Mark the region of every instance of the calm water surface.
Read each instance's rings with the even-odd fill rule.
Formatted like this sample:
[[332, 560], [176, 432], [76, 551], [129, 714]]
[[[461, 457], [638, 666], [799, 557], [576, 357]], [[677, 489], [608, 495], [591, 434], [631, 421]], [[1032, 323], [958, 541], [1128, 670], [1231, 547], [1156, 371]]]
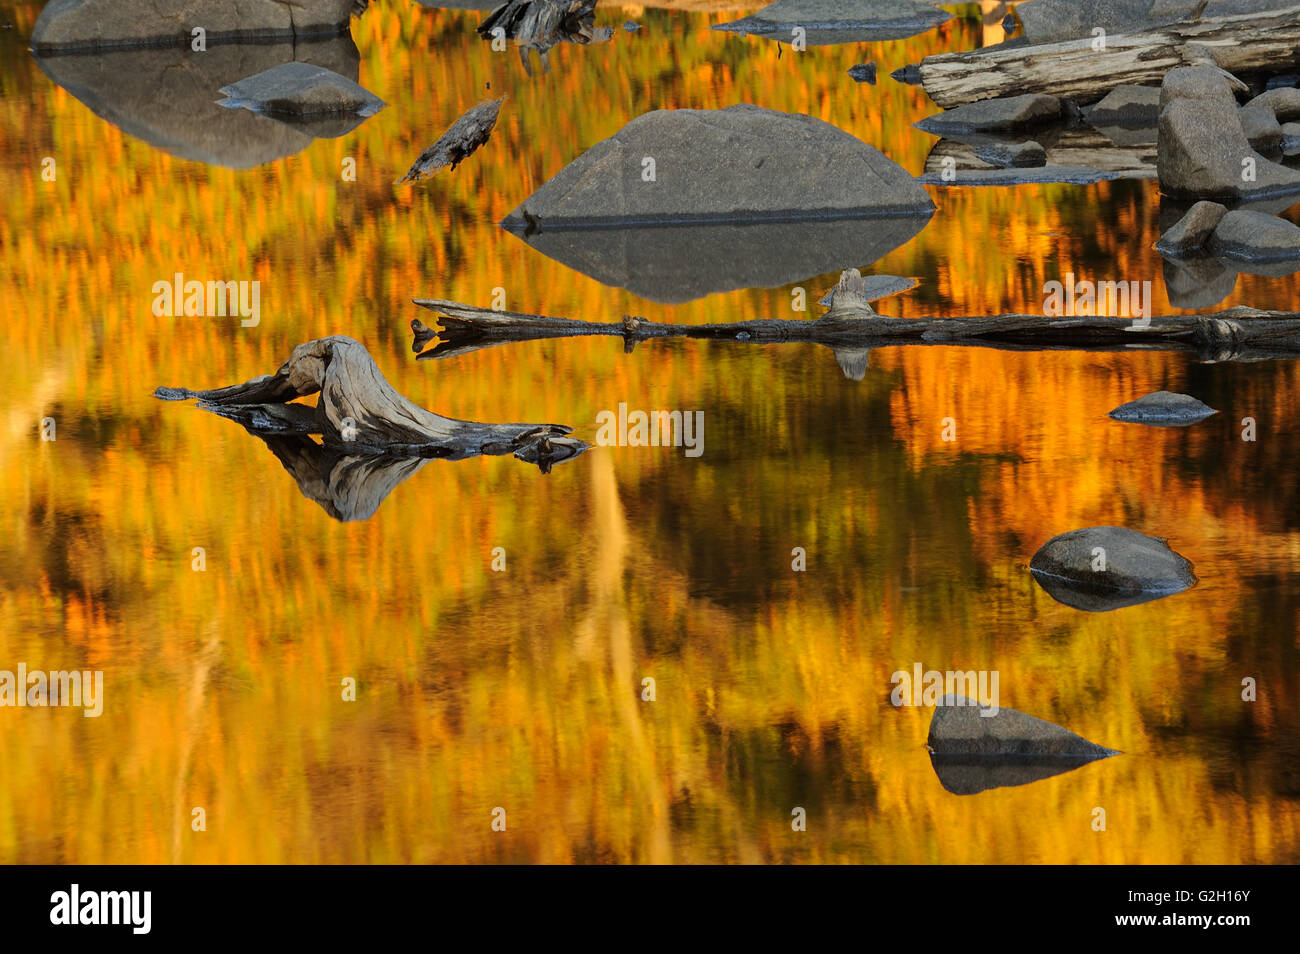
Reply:
[[[551, 74], [533, 77], [472, 34], [480, 13], [378, 1], [326, 55], [390, 105], [342, 137], [313, 139], [291, 129], [194, 137], [194, 122], [151, 82], [136, 82], [137, 99], [90, 106], [51, 79], [25, 50], [39, 3], [1, 3], [0, 291], [8, 311], [1, 453], [0, 668], [103, 669], [106, 709], [96, 720], [67, 709], [0, 709], [0, 862], [1292, 862], [1300, 860], [1300, 480], [1300, 375], [1290, 362], [1206, 364], [1172, 353], [1011, 352], [951, 347], [876, 349], [862, 381], [848, 380], [827, 348], [674, 341], [624, 350], [616, 338], [533, 342], [418, 363], [409, 350], [413, 296], [488, 304], [499, 286], [513, 310], [615, 321], [624, 313], [683, 323], [791, 316], [792, 286], [743, 290], [664, 306], [588, 277], [540, 254], [494, 224], [580, 152], [649, 109], [752, 103], [827, 119], [920, 174], [935, 139], [910, 127], [933, 110], [922, 92], [887, 79], [894, 67], [990, 40], [975, 11], [913, 40], [786, 51], [707, 28], [735, 15], [601, 6], [597, 25], [643, 24], [604, 46], [554, 49]], [[548, 474], [508, 457], [429, 463], [395, 488], [370, 519], [341, 522], [304, 494], [263, 442], [227, 420], [150, 397], [155, 385], [218, 386], [275, 370], [296, 343], [334, 332], [363, 340], [398, 391], [445, 415], [484, 421], [556, 421], [591, 441], [602, 409], [703, 410], [706, 452], [695, 460], [672, 448], [596, 448]], [[1157, 253], [1159, 197], [1153, 181], [931, 191], [940, 209], [922, 233], [871, 269], [921, 279], [917, 291], [879, 304], [888, 315], [968, 315], [1041, 310], [1044, 283], [1066, 274], [1153, 282], [1155, 313], [1171, 311]], [[924, 748], [931, 710], [890, 705], [890, 674], [918, 662], [931, 669], [997, 669], [1002, 704], [1051, 720], [1125, 754], [1031, 785], [959, 797], [941, 787]], [[1029, 557], [1051, 535], [1094, 524], [1120, 524], [1163, 537], [1194, 563], [1200, 585], [1176, 597], [1101, 615], [1054, 602], [1026, 572]], [[457, 170], [412, 188], [392, 183], [458, 114], [487, 94], [509, 96], [492, 141]], [[154, 317], [152, 284], [180, 272], [191, 278], [261, 281], [261, 320]], [[1190, 392], [1223, 412], [1191, 430], [1157, 430], [1111, 422], [1109, 409], [1157, 388]], [[1241, 277], [1223, 304], [1300, 309], [1296, 278]], [[152, 77], [148, 59], [81, 68]], [[874, 58], [880, 84], [856, 85], [845, 70]], [[814, 302], [838, 274], [800, 281]], [[807, 809], [807, 832], [791, 831], [792, 808]], [[806, 548], [807, 572], [791, 571], [792, 548]], [[1258, 680], [1258, 701], [1241, 702], [1245, 677]], [[56, 419], [57, 441], [39, 440], [44, 417]], [[1258, 441], [1240, 440], [1246, 416], [1257, 420]], [[342, 701], [343, 679], [357, 680], [357, 701]]]

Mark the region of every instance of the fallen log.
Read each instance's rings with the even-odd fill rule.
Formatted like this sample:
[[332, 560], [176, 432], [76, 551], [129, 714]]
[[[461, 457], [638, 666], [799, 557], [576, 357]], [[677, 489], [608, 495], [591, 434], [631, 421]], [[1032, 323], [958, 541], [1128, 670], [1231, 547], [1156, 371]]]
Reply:
[[[1300, 357], [1300, 313], [1261, 311], [1243, 306], [1208, 315], [1170, 315], [1139, 319], [1109, 316], [1058, 318], [1027, 314], [941, 318], [901, 318], [880, 316], [851, 294], [836, 294], [830, 312], [818, 319], [766, 319], [696, 325], [659, 323], [628, 315], [618, 322], [597, 322], [485, 309], [447, 300], [418, 299], [413, 302], [437, 313], [437, 332], [417, 319], [411, 322], [418, 359], [442, 359], [505, 343], [578, 336], [622, 337], [627, 352], [643, 341], [678, 337], [764, 344], [799, 342], [819, 344], [835, 349], [838, 355], [876, 347], [912, 344], [980, 346], [1013, 350], [1125, 350], [1133, 348], [1190, 351], [1207, 361], [1247, 360]], [[423, 350], [435, 337], [439, 340], [432, 349]]]
[[[201, 408], [236, 421], [260, 436], [319, 435], [324, 445], [354, 457], [373, 456], [461, 459], [472, 456], [513, 454], [516, 458], [538, 465], [545, 474], [554, 464], [574, 458], [590, 446], [567, 435], [573, 428], [554, 424], [486, 424], [443, 417], [416, 405], [389, 385], [364, 345], [351, 338], [335, 335], [299, 344], [275, 374], [259, 376], [241, 384], [210, 390], [158, 387], [154, 396], [164, 400], [197, 399]], [[315, 408], [289, 402], [316, 393], [322, 394]]]
[[989, 98], [1042, 92], [1085, 104], [1097, 101], [1119, 84], [1158, 85], [1166, 73], [1173, 68], [1211, 62], [1232, 73], [1257, 71], [1294, 63], [1300, 43], [1300, 4], [1280, 10], [1201, 19], [1162, 26], [1145, 33], [1106, 35], [1103, 49], [1094, 49], [1094, 38], [1035, 45], [1009, 45], [926, 57], [919, 66], [920, 80], [926, 92], [936, 104], [946, 109]]

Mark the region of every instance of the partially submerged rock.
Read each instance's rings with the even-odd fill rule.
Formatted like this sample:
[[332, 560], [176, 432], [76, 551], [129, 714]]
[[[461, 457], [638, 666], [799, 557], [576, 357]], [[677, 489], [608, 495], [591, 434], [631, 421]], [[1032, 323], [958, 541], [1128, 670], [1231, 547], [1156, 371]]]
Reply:
[[1205, 198], [1230, 201], [1250, 200], [1300, 191], [1300, 173], [1274, 163], [1252, 148], [1242, 127], [1236, 100], [1226, 78], [1213, 67], [1199, 66], [1170, 70], [1162, 86], [1157, 165], [1163, 193], [1180, 198]]
[[1197, 583], [1191, 564], [1167, 546], [1166, 541], [1124, 528], [1102, 526], [1075, 530], [1059, 535], [1046, 542], [1033, 556], [1030, 566], [1035, 581], [1056, 600], [1072, 607], [1091, 612], [1102, 612], [1139, 604], [1181, 592]]
[[1138, 399], [1124, 404], [1109, 412], [1110, 417], [1119, 421], [1157, 426], [1172, 427], [1190, 426], [1214, 415], [1217, 411], [1192, 396], [1163, 390], [1148, 394]]
[[1025, 94], [1025, 95], [984, 100], [951, 109], [924, 119], [914, 124], [917, 128], [939, 135], [962, 132], [1021, 129], [1052, 122], [1060, 118], [1062, 111], [1061, 101], [1057, 97], [1040, 94]]
[[1090, 741], [1060, 726], [1003, 706], [995, 711], [981, 705], [975, 700], [950, 694], [935, 708], [927, 740], [933, 767], [942, 784], [948, 791], [961, 795], [973, 794], [993, 788], [1020, 785], [1070, 771], [1090, 762], [1121, 754]]
[[247, 76], [296, 59], [355, 78], [360, 58], [350, 36], [292, 43], [225, 44], [197, 54], [186, 47], [132, 49], [33, 57], [43, 73], [103, 119], [129, 134], [173, 156], [242, 170], [305, 150], [317, 137], [338, 135], [365, 121], [363, 117], [342, 117], [323, 117], [310, 118], [261, 115], [247, 110], [230, 110], [217, 104], [214, 90]]
[[1042, 167], [1047, 164], [1047, 155], [1043, 145], [1031, 140], [1023, 142], [995, 142], [974, 146], [974, 153], [980, 160], [1000, 168], [1025, 168]]
[[801, 28], [809, 45], [900, 39], [926, 32], [950, 19], [952, 15], [923, 0], [777, 0], [754, 14], [735, 21], [714, 25], [711, 29], [759, 36], [792, 43], [795, 28]]
[[1249, 101], [1243, 108], [1262, 108], [1268, 110], [1280, 124], [1300, 120], [1300, 89], [1292, 87], [1280, 87], [1268, 90]]
[[505, 98], [483, 100], [464, 114], [431, 146], [423, 152], [399, 182], [417, 181], [450, 165], [452, 171], [467, 157], [487, 141], [496, 123], [501, 105]]
[[1156, 245], [1157, 250], [1164, 254], [1180, 255], [1201, 249], [1206, 245], [1218, 224], [1228, 210], [1221, 204], [1203, 200], [1195, 203], [1175, 225], [1163, 233]]
[[238, 0], [53, 0], [46, 4], [32, 31], [31, 47], [41, 53], [134, 47], [191, 44], [193, 28], [203, 27], [207, 45], [229, 40], [301, 39], [338, 34], [347, 30], [352, 14], [366, 5], [352, 0]]
[[1144, 127], [1155, 127], [1159, 116], [1160, 88], [1156, 86], [1142, 86], [1126, 84], [1116, 87], [1098, 102], [1083, 111], [1088, 122], [1095, 126]]
[[849, 301], [856, 307], [862, 307], [872, 314], [869, 302], [893, 296], [915, 288], [919, 283], [917, 279], [890, 275], [861, 275], [858, 269], [848, 269], [842, 273], [839, 282], [822, 297], [818, 303], [823, 306], [834, 307], [838, 304], [842, 309]]
[[539, 250], [608, 284], [622, 286], [655, 301], [680, 302], [713, 292], [745, 287], [774, 287], [855, 264], [867, 266], [920, 232], [934, 212], [933, 202], [906, 172], [873, 147], [818, 119], [742, 104], [719, 110], [657, 110], [632, 120], [610, 139], [597, 143], [544, 184], [500, 223]]
[[220, 90], [227, 98], [221, 105], [271, 114], [275, 113], [298, 116], [345, 115], [370, 116], [384, 107], [385, 103], [352, 80], [328, 69], [300, 62], [282, 64], [226, 86]]
[[865, 82], [873, 86], [876, 81], [876, 64], [873, 62], [862, 64], [856, 64], [848, 70], [848, 74], [853, 78], [855, 82]]
[[1210, 239], [1210, 249], [1217, 257], [1259, 263], [1300, 263], [1300, 227], [1285, 219], [1250, 210], [1233, 210], [1225, 214], [1219, 222]]

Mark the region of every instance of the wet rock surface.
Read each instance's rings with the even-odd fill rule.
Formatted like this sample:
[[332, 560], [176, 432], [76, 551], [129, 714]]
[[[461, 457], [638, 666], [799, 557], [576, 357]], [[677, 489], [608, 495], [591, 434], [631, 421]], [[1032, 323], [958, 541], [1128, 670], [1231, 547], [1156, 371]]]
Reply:
[[1022, 785], [1067, 772], [1093, 761], [1121, 754], [1090, 741], [1060, 726], [1004, 706], [993, 712], [969, 698], [948, 694], [935, 709], [927, 740], [933, 767], [942, 785], [953, 794], [975, 794], [992, 788]]
[[1119, 421], [1160, 426], [1188, 426], [1214, 415], [1217, 411], [1190, 395], [1164, 391], [1157, 391], [1117, 407], [1109, 413], [1110, 417]]
[[220, 92], [228, 98], [221, 104], [235, 108], [245, 108], [266, 113], [277, 113], [298, 116], [344, 115], [370, 116], [384, 108], [384, 102], [350, 79], [325, 68], [302, 62], [292, 62], [279, 65], [221, 88]]
[[1145, 127], [1154, 127], [1158, 121], [1159, 115], [1160, 87], [1152, 86], [1121, 85], [1116, 87], [1098, 102], [1084, 111], [1084, 115], [1088, 122], [1095, 126]]
[[1033, 556], [1030, 567], [1036, 581], [1057, 601], [1081, 610], [1099, 612], [1122, 608], [1175, 594], [1197, 583], [1190, 563], [1167, 546], [1164, 540], [1125, 528], [1102, 526], [1070, 531], [1050, 539]]

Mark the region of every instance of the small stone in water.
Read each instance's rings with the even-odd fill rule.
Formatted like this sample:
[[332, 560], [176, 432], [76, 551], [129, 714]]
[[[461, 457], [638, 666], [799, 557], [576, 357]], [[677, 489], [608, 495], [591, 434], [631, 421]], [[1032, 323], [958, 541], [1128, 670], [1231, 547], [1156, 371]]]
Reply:
[[628, 32], [634, 32], [640, 30], [640, 25], [634, 21], [626, 21], [623, 25], [623, 29]]
[[874, 86], [876, 79], [876, 64], [873, 62], [865, 64], [859, 64], [852, 67], [848, 70], [849, 75], [857, 82], [866, 82]]

